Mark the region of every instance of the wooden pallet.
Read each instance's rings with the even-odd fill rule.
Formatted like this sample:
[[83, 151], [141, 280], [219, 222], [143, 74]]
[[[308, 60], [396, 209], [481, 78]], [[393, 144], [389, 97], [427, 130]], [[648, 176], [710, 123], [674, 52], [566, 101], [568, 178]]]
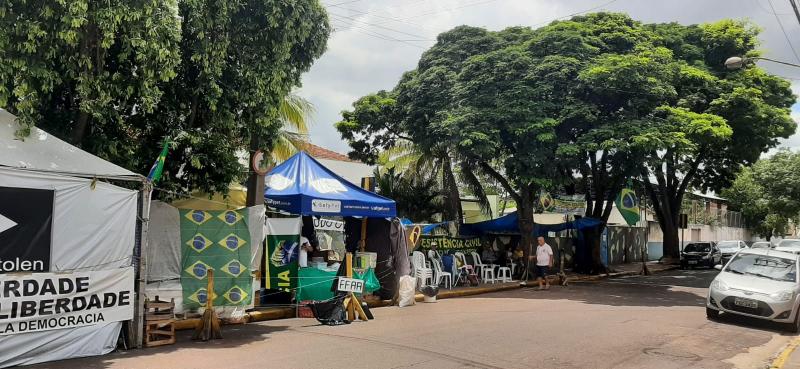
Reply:
[[145, 309], [146, 313], [145, 320], [145, 347], [152, 347], [171, 344], [175, 344], [175, 329], [174, 298], [169, 302], [159, 300], [157, 295], [153, 301], [149, 300], [145, 300]]

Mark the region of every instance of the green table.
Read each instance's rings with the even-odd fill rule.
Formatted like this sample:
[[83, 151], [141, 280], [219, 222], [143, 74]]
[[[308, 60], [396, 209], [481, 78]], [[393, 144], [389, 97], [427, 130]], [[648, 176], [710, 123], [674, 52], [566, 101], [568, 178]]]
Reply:
[[[298, 275], [298, 286], [296, 292], [296, 301], [313, 300], [326, 300], [335, 296], [331, 289], [332, 284], [336, 276], [336, 271], [326, 271], [315, 268], [309, 267], [307, 268], [299, 268]], [[375, 274], [373, 269], [368, 269], [364, 274], [353, 271], [354, 278], [364, 280], [365, 282], [364, 293], [370, 293], [380, 289], [380, 284]]]

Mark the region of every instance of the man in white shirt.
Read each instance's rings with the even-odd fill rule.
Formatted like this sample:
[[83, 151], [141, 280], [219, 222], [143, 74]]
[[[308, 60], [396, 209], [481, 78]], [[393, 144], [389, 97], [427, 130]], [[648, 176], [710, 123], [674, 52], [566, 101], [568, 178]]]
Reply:
[[539, 285], [539, 290], [549, 290], [550, 284], [547, 278], [549, 271], [553, 264], [553, 252], [551, 247], [545, 242], [544, 237], [539, 236], [537, 240], [538, 245], [536, 251], [536, 274]]
[[300, 236], [300, 241], [301, 247], [300, 245], [299, 255], [298, 259], [299, 267], [308, 267], [308, 254], [313, 251], [313, 246], [310, 245], [308, 238]]

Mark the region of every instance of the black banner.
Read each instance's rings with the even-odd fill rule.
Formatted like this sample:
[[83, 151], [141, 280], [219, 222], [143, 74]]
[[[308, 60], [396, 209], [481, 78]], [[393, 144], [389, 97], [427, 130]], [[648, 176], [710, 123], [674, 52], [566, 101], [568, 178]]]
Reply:
[[54, 195], [54, 191], [37, 189], [6, 187], [0, 187], [0, 273], [29, 271], [36, 272], [48, 272], [50, 265], [52, 219]]
[[481, 241], [479, 237], [464, 238], [456, 237], [422, 235], [416, 251], [428, 251], [431, 247], [432, 243], [436, 242], [436, 249], [441, 253], [446, 253], [449, 251], [471, 252], [476, 250], [481, 247]]

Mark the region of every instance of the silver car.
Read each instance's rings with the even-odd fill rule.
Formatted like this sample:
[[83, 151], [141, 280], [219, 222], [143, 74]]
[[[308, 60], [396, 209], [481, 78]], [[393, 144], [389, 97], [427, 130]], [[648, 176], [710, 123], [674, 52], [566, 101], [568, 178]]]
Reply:
[[768, 249], [772, 248], [772, 246], [770, 242], [768, 241], [756, 241], [758, 242], [754, 242], [750, 247], [751, 248], [757, 248]]
[[722, 263], [724, 264], [740, 250], [747, 248], [746, 242], [739, 240], [727, 240], [717, 242], [717, 246], [722, 254]]
[[708, 319], [715, 319], [720, 312], [736, 314], [783, 323], [790, 332], [800, 331], [800, 315], [798, 308], [800, 289], [798, 282], [798, 254], [766, 249], [744, 249], [737, 253], [724, 267], [717, 266], [721, 271], [712, 282], [708, 292], [706, 310]]

